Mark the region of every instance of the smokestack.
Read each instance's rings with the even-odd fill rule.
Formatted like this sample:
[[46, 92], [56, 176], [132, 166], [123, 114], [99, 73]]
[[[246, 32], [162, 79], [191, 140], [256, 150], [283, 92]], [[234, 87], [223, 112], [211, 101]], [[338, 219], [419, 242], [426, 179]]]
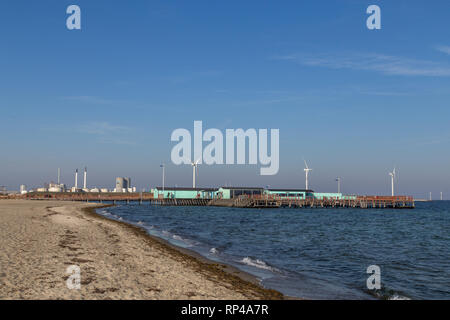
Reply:
[[60, 184], [60, 168], [58, 168], [58, 173], [57, 182], [59, 186]]
[[78, 187], [78, 169], [76, 169], [75, 176], [75, 189], [79, 188]]
[[83, 188], [86, 189], [87, 187], [87, 167], [85, 167], [84, 172], [84, 179]]

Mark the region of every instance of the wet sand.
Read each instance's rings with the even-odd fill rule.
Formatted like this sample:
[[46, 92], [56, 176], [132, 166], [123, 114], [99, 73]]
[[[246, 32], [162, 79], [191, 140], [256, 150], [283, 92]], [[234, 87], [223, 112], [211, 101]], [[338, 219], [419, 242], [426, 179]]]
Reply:
[[[234, 268], [207, 260], [188, 250], [178, 248], [149, 235], [142, 229], [121, 222], [109, 220], [93, 212], [100, 205], [75, 202], [12, 200], [0, 200], [0, 299], [283, 299], [282, 295], [276, 291], [262, 288], [255, 278]], [[66, 282], [69, 276], [66, 269], [73, 264], [80, 267], [81, 286], [80, 290], [68, 289]]]

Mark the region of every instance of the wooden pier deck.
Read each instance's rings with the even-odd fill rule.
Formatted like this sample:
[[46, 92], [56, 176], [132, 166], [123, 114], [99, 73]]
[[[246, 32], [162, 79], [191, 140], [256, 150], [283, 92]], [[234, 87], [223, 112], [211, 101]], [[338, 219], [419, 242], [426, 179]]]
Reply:
[[291, 197], [282, 197], [271, 195], [256, 195], [248, 196], [244, 195], [231, 199], [222, 199], [218, 198], [212, 199], [199, 198], [191, 199], [179, 199], [156, 197], [151, 193], [44, 193], [36, 193], [28, 193], [20, 198], [35, 200], [85, 201], [90, 202], [113, 202], [111, 203], [123, 202], [127, 203], [136, 202], [143, 204], [166, 206], [210, 206], [225, 207], [248, 208], [340, 208], [383, 209], [387, 208], [404, 209], [411, 209], [415, 207], [414, 198], [409, 196], [357, 196], [351, 199], [325, 198], [324, 199]]
[[246, 203], [246, 207], [279, 208], [279, 207], [300, 208], [340, 208], [383, 209], [387, 208], [404, 209], [410, 209], [415, 207], [415, 205], [413, 197], [407, 196], [396, 196], [392, 197], [386, 196], [358, 196], [353, 199], [323, 198], [324, 199], [287, 197], [267, 196], [262, 195], [257, 197], [253, 196], [249, 204]]

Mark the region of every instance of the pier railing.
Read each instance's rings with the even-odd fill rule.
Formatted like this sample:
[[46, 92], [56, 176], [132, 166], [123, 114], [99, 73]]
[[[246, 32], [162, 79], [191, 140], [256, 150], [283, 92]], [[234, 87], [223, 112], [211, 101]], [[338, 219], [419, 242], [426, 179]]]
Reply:
[[357, 196], [356, 198], [360, 200], [375, 201], [400, 201], [413, 202], [414, 200], [415, 199], [411, 196]]
[[235, 206], [242, 207], [268, 208], [289, 207], [336, 207], [359, 208], [414, 208], [414, 198], [410, 196], [371, 196], [333, 197], [323, 197], [319, 198], [308, 196], [305, 198], [296, 196], [262, 195], [244, 195], [239, 197], [237, 201], [235, 201]]

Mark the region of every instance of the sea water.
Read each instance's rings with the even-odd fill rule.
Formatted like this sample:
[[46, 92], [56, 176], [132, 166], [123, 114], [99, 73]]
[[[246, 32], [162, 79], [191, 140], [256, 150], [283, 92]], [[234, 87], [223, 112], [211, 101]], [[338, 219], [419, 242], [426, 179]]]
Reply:
[[[165, 239], [175, 245], [190, 249], [210, 259], [235, 266], [258, 277], [265, 287], [275, 289], [287, 295], [312, 299], [450, 299], [450, 201], [416, 202], [416, 209], [384, 209], [312, 208], [250, 209], [211, 207], [178, 207], [131, 204], [99, 209], [100, 214], [140, 226], [150, 234]], [[375, 264], [381, 268], [381, 290], [369, 290], [366, 283], [369, 275], [366, 268]]]

